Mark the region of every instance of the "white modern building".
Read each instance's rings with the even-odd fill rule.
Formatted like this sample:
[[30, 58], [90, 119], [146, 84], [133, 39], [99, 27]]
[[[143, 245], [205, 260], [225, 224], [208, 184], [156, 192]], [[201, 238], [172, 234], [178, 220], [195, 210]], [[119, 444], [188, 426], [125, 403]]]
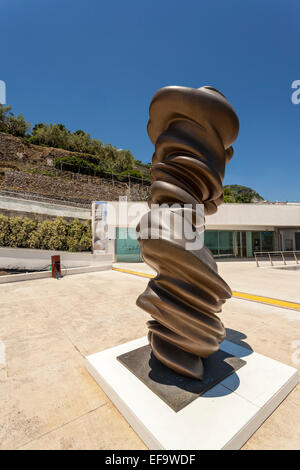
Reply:
[[[206, 246], [210, 249], [216, 258], [229, 258], [233, 257], [252, 258], [255, 252], [286, 251], [300, 250], [300, 203], [250, 203], [246, 204], [224, 204], [220, 206], [217, 213], [206, 217], [204, 242]], [[138, 243], [134, 238], [135, 228], [142, 214], [149, 210], [147, 202], [127, 202], [126, 215], [121, 202], [111, 202], [107, 204], [114, 209], [108, 211], [108, 226], [111, 239], [109, 243], [109, 252], [112, 253], [115, 261], [131, 261], [135, 262], [140, 260], [140, 252]]]

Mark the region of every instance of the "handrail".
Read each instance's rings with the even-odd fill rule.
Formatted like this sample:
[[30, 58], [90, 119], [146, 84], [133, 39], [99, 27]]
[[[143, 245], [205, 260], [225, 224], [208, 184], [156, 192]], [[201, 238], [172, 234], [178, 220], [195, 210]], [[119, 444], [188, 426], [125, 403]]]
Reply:
[[[300, 250], [293, 250], [285, 251], [281, 250], [279, 251], [254, 252], [255, 262], [256, 260], [256, 266], [259, 267], [259, 259], [258, 254], [262, 257], [266, 257], [270, 262], [271, 266], [274, 266], [274, 257], [272, 260], [272, 255], [275, 256], [280, 256], [281, 259], [284, 265], [288, 264], [286, 262], [289, 254], [289, 259], [292, 256], [296, 264], [299, 264], [300, 252]], [[298, 253], [299, 257], [298, 259], [297, 255]]]

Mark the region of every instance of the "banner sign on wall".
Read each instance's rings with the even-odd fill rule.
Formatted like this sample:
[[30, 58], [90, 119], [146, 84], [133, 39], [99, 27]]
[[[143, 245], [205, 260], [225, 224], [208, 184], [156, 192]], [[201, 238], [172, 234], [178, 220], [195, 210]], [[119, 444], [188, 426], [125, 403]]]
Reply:
[[93, 220], [92, 218], [93, 224], [93, 253], [98, 254], [103, 253], [107, 253], [108, 249], [108, 235], [107, 212], [107, 201], [95, 201], [93, 204], [92, 214]]

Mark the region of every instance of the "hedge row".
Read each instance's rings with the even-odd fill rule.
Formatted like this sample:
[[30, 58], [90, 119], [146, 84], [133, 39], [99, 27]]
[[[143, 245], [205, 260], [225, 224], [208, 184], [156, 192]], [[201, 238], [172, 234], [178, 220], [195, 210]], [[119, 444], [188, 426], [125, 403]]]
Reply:
[[75, 154], [71, 155], [68, 155], [61, 157], [56, 158], [54, 161], [54, 167], [66, 171], [67, 171], [89, 175], [102, 177], [111, 179], [112, 174], [115, 179], [121, 182], [129, 182], [129, 177], [133, 177], [133, 182], [136, 182], [136, 179], [144, 180], [145, 184], [150, 184], [150, 174], [144, 175], [138, 170], [130, 169], [117, 173], [110, 171], [108, 173], [108, 168], [106, 167], [98, 156], [91, 155], [85, 154]]
[[59, 250], [75, 252], [87, 251], [91, 250], [92, 240], [91, 226], [90, 221], [82, 223], [75, 219], [70, 223], [66, 222], [63, 218], [59, 217], [53, 220], [47, 220], [39, 222], [27, 217], [8, 217], [0, 214], [0, 246], [9, 247], [29, 248], [51, 250]]

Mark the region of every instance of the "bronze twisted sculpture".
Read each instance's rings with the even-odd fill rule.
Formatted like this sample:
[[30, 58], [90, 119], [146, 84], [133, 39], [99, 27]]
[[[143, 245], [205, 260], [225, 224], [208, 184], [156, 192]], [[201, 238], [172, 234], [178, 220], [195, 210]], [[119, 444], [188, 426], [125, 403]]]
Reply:
[[[143, 260], [157, 271], [157, 276], [150, 281], [145, 291], [137, 298], [137, 304], [152, 316], [153, 320], [148, 322], [150, 345], [156, 358], [179, 374], [198, 379], [203, 378], [204, 370], [202, 360], [218, 350], [220, 342], [225, 338], [225, 329], [217, 315], [226, 299], [231, 298], [231, 289], [217, 273], [217, 266], [209, 249], [203, 246], [199, 249], [186, 249], [186, 238], [177, 239], [171, 229], [168, 233], [166, 225], [159, 218], [159, 211], [152, 210], [143, 216], [137, 229]], [[205, 214], [212, 214], [223, 201], [223, 182], [225, 167], [233, 155], [232, 145], [238, 134], [239, 123], [236, 114], [224, 95], [212, 87], [204, 87], [197, 89], [173, 86], [160, 89], [153, 97], [150, 107], [150, 118], [148, 124], [148, 134], [155, 147], [153, 159], [151, 196], [148, 202], [150, 209], [153, 204], [162, 204], [171, 208], [174, 203], [179, 204], [179, 209], [170, 210], [175, 218], [184, 218], [183, 204], [190, 204], [192, 215], [192, 224], [195, 225], [196, 204], [203, 204]], [[153, 237], [151, 230], [153, 219], [160, 230], [160, 235]]]

